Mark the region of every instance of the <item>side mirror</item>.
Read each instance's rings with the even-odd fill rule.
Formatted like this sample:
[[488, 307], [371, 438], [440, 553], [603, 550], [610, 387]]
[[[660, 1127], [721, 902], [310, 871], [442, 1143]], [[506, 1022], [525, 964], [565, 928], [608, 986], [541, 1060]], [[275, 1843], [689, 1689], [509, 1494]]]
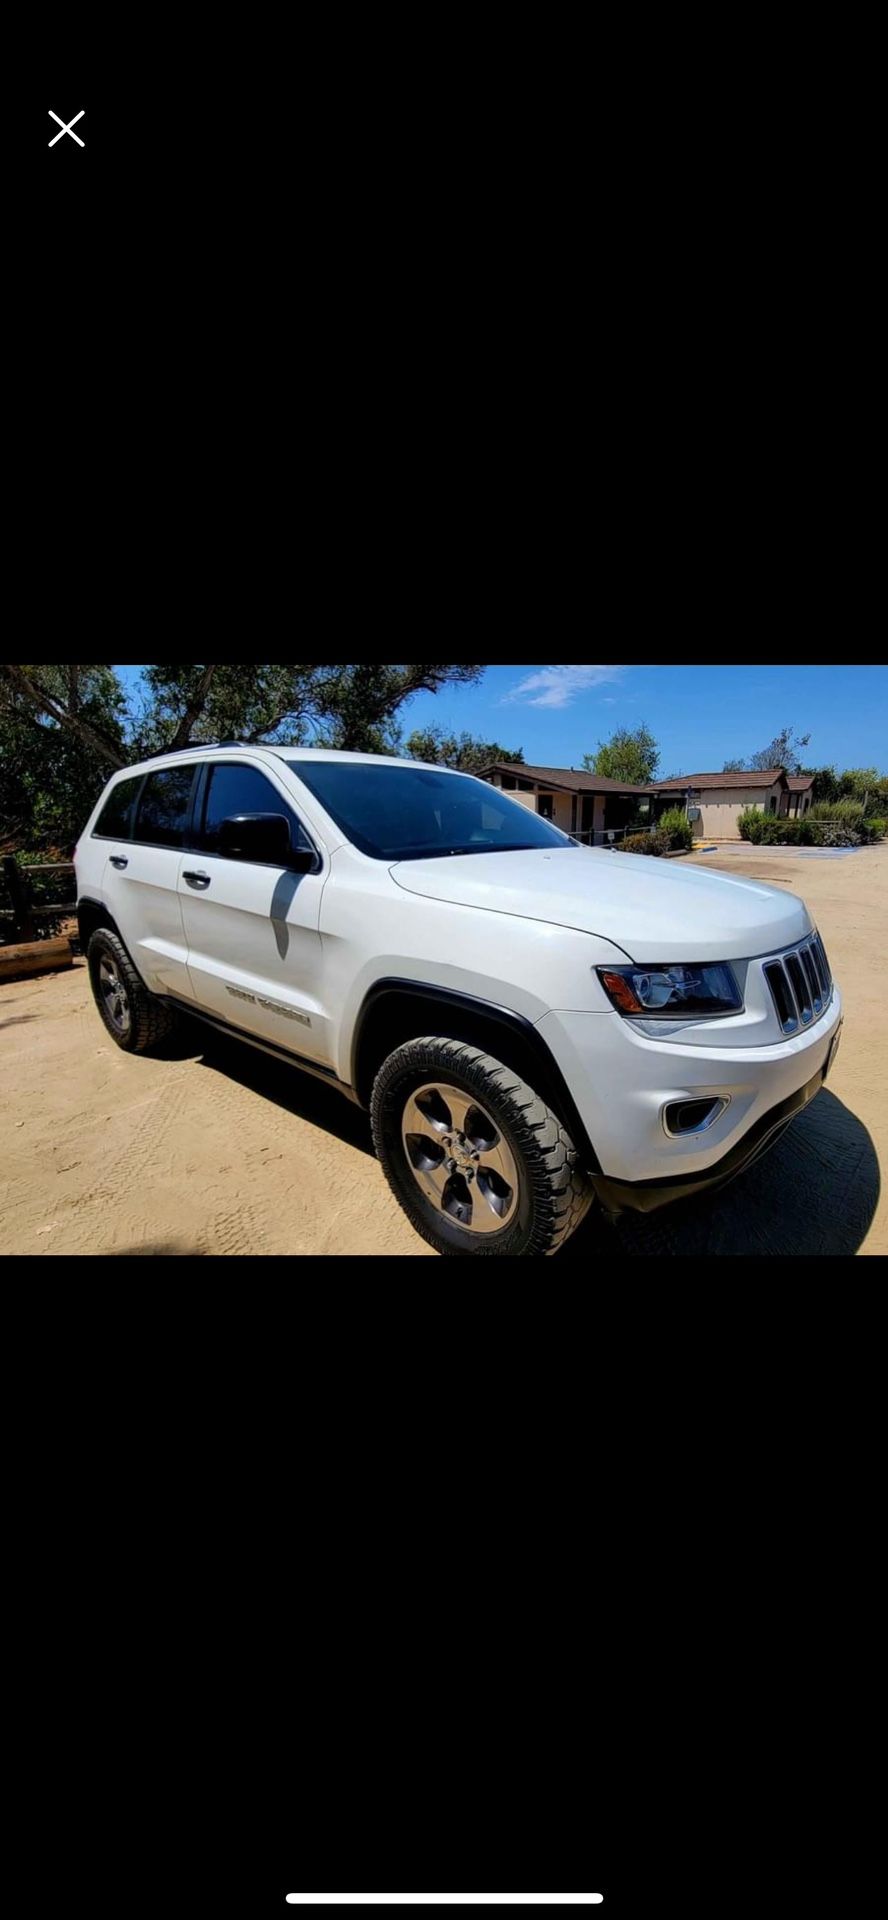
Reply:
[[286, 868], [299, 872], [309, 872], [315, 867], [315, 857], [309, 849], [292, 847], [289, 823], [284, 815], [256, 813], [228, 817], [221, 823], [219, 853], [228, 858]]

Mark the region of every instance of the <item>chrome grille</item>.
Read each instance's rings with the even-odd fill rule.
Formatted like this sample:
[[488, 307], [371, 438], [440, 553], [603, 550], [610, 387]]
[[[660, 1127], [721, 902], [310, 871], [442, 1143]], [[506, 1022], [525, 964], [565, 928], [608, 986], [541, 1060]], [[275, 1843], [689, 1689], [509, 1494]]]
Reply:
[[782, 1030], [787, 1035], [795, 1033], [820, 1017], [832, 998], [832, 977], [820, 934], [815, 933], [786, 953], [765, 963], [764, 972]]

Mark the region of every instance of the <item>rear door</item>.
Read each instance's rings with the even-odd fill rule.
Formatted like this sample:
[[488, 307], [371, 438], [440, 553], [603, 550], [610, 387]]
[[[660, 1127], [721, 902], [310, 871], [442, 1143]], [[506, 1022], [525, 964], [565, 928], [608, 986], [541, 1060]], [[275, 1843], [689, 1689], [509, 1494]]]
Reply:
[[[155, 770], [141, 780], [126, 822], [130, 836], [119, 840], [110, 837], [101, 890], [136, 966], [151, 991], [193, 998], [187, 962], [187, 945], [178, 889], [178, 878], [182, 854], [192, 835], [192, 810], [198, 770], [193, 762]], [[96, 826], [103, 826], [104, 813]]]
[[[289, 796], [271, 773], [242, 759], [205, 763], [197, 799], [196, 837], [199, 853], [181, 860], [179, 896], [188, 947], [188, 964], [194, 998], [200, 1007], [258, 1037], [325, 1065], [332, 1061], [330, 1026], [324, 995], [323, 949], [319, 931], [320, 901], [327, 874], [326, 854], [310, 837]], [[279, 813], [289, 820], [293, 844], [314, 850], [318, 870], [308, 873], [221, 856], [219, 849], [221, 823], [229, 816], [250, 813]]]

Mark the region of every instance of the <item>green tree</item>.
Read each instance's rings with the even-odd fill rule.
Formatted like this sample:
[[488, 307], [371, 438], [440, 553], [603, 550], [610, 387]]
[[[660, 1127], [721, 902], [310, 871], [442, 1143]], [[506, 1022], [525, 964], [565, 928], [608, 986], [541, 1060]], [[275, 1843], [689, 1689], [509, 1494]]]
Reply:
[[787, 773], [796, 774], [802, 771], [799, 750], [810, 742], [810, 733], [798, 735], [793, 727], [786, 727], [763, 749], [752, 756], [748, 763], [749, 770], [765, 770], [782, 767]]
[[509, 749], [494, 741], [485, 741], [464, 732], [459, 735], [445, 734], [442, 728], [433, 726], [410, 733], [404, 751], [412, 759], [441, 765], [461, 771], [476, 773], [493, 762], [524, 763], [523, 749]]
[[75, 839], [110, 773], [127, 762], [125, 738], [126, 709], [123, 689], [111, 666], [103, 665], [5, 667], [0, 675], [0, 841], [5, 852], [22, 847], [62, 852]]
[[726, 772], [746, 771], [746, 763], [741, 759], [732, 759], [724, 761], [722, 771]]
[[398, 716], [404, 704], [419, 691], [435, 692], [448, 685], [471, 684], [479, 679], [484, 669], [479, 665], [448, 665], [393, 666], [376, 664], [326, 667], [319, 671], [313, 688], [315, 709], [320, 729], [318, 742], [344, 750], [390, 753], [398, 751], [401, 743]]
[[625, 728], [617, 729], [606, 744], [599, 742], [596, 754], [583, 757], [583, 768], [607, 778], [633, 784], [646, 784], [655, 780], [660, 756], [658, 743], [647, 727], [642, 723], [632, 730]]
[[74, 838], [110, 773], [152, 752], [223, 738], [298, 742], [308, 739], [346, 749], [391, 752], [398, 750], [400, 709], [416, 692], [476, 681], [484, 669], [478, 665], [265, 665], [252, 662], [244, 665], [163, 665], [146, 667], [138, 711], [129, 714], [121, 682], [111, 666], [0, 666], [0, 830], [6, 843], [31, 846]]
[[297, 742], [306, 739], [321, 667], [309, 665], [266, 665], [251, 663], [239, 665], [153, 665], [145, 668], [143, 704], [135, 723], [133, 739], [135, 757], [144, 752], [227, 738]]

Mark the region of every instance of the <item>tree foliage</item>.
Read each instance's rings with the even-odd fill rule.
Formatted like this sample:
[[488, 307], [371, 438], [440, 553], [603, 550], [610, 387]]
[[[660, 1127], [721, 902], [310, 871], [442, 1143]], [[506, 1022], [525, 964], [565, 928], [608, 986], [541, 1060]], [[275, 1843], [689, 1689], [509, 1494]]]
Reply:
[[846, 800], [858, 801], [863, 805], [867, 817], [880, 817], [888, 814], [888, 776], [881, 774], [876, 767], [846, 769], [840, 773], [834, 766], [819, 768], [802, 768], [800, 772], [813, 777], [812, 803], [839, 803]]
[[371, 664], [321, 668], [313, 688], [319, 727], [318, 743], [346, 750], [382, 753], [399, 751], [400, 739], [397, 716], [404, 703], [420, 690], [435, 693], [447, 685], [471, 684], [484, 672], [480, 665], [399, 666]]
[[0, 683], [0, 841], [4, 852], [24, 845], [64, 851], [75, 838], [112, 770], [126, 763], [124, 695], [116, 673], [107, 665], [51, 666], [4, 667]]
[[655, 780], [660, 757], [659, 746], [651, 731], [641, 722], [635, 729], [620, 728], [615, 731], [607, 743], [599, 743], [595, 755], [586, 754], [583, 759], [583, 768], [607, 778], [633, 784], [646, 784]]
[[722, 772], [751, 771], [764, 771], [781, 767], [789, 774], [803, 773], [799, 750], [809, 744], [810, 733], [801, 735], [791, 726], [785, 728], [764, 747], [745, 759], [733, 758], [723, 762]]
[[411, 759], [441, 765], [461, 771], [475, 773], [494, 762], [524, 763], [523, 749], [505, 748], [497, 741], [484, 741], [464, 731], [459, 735], [445, 733], [441, 727], [433, 726], [410, 733], [405, 745], [405, 752]]
[[306, 738], [320, 668], [309, 665], [266, 665], [250, 663], [242, 665], [155, 665], [146, 667], [143, 707], [135, 723], [133, 744], [138, 753], [217, 739], [235, 738], [247, 741], [281, 740], [296, 744]]
[[110, 773], [150, 753], [225, 738], [315, 743], [354, 750], [389, 752], [398, 750], [400, 709], [415, 693], [475, 681], [484, 669], [479, 665], [265, 665], [252, 662], [244, 665], [159, 665], [146, 667], [137, 710], [129, 713], [122, 685], [112, 666], [0, 666], [0, 833], [6, 845], [57, 846], [75, 838]]

